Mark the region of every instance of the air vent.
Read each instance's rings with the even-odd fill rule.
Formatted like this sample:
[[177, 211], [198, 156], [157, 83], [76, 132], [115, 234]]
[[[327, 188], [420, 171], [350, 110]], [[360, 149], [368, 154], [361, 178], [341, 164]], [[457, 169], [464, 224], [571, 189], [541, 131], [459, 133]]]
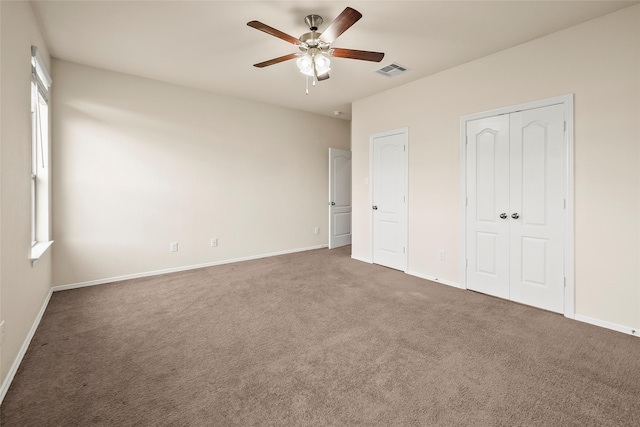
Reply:
[[387, 77], [394, 77], [407, 71], [409, 69], [405, 67], [396, 63], [393, 63], [380, 69], [375, 72], [383, 75]]

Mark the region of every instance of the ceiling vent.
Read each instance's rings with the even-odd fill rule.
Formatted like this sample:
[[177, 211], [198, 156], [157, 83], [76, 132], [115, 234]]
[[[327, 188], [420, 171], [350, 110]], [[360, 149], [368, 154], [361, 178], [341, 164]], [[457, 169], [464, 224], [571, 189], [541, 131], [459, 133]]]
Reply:
[[378, 73], [387, 77], [394, 77], [407, 71], [409, 69], [405, 67], [396, 63], [393, 63], [380, 69], [375, 72]]

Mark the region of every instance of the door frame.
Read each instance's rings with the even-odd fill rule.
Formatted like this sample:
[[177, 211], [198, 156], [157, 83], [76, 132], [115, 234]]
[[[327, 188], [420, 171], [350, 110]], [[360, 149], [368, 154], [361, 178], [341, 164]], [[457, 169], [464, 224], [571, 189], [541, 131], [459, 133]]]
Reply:
[[406, 200], [404, 204], [403, 221], [404, 219], [404, 235], [402, 236], [404, 240], [404, 268], [403, 273], [409, 271], [408, 262], [408, 231], [409, 227], [408, 220], [408, 212], [409, 196], [408, 177], [409, 173], [408, 169], [409, 141], [409, 127], [404, 127], [369, 135], [369, 151], [370, 155], [369, 164], [369, 199], [370, 221], [371, 226], [370, 231], [371, 241], [370, 250], [371, 262], [374, 263], [374, 245], [373, 241], [374, 237], [374, 213], [372, 209], [374, 194], [374, 139], [399, 134], [404, 134], [405, 138], [405, 142], [404, 161], [405, 165], [404, 172], [404, 178], [405, 194]]
[[461, 250], [460, 267], [460, 288], [467, 289], [466, 269], [467, 265], [466, 228], [467, 218], [466, 213], [467, 195], [466, 180], [467, 176], [466, 133], [467, 122], [469, 121], [527, 110], [555, 105], [563, 105], [565, 114], [566, 125], [564, 153], [565, 157], [565, 169], [564, 173], [565, 183], [564, 191], [566, 203], [563, 238], [564, 242], [564, 317], [575, 318], [575, 294], [574, 223], [574, 94], [569, 94], [496, 109], [478, 113], [462, 116], [460, 120], [460, 164], [461, 176], [460, 210], [461, 226], [460, 246]]

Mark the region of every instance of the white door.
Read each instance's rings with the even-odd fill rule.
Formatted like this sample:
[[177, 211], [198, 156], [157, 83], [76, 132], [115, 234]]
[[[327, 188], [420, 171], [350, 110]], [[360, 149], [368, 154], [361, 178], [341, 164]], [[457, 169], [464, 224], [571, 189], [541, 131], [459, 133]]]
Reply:
[[564, 207], [565, 169], [564, 106], [556, 105], [471, 121], [467, 122], [467, 288], [556, 312], [564, 312]]
[[467, 122], [467, 253], [468, 257], [467, 288], [476, 291], [504, 298], [509, 298], [509, 193], [509, 115], [503, 115], [494, 117]]
[[564, 106], [556, 105], [511, 114], [510, 160], [510, 253], [512, 259], [510, 273], [510, 290], [511, 300], [557, 312], [564, 312], [564, 246], [563, 235], [565, 202], [564, 191], [564, 167], [565, 163], [564, 146]]
[[351, 151], [329, 148], [329, 249], [335, 248], [351, 244]]
[[407, 152], [406, 154], [408, 135], [406, 130], [401, 130], [372, 136], [371, 142], [372, 148], [372, 189], [373, 263], [404, 271], [406, 267], [406, 195]]

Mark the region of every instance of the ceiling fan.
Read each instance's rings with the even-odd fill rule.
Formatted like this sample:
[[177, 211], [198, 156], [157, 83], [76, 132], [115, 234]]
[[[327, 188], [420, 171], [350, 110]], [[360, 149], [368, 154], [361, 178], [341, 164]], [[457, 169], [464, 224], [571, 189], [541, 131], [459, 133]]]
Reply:
[[288, 42], [298, 47], [301, 52], [286, 55], [255, 64], [255, 67], [262, 68], [292, 59], [297, 58], [297, 66], [303, 74], [314, 78], [313, 82], [329, 79], [330, 57], [334, 57], [379, 62], [383, 59], [385, 53], [331, 47], [332, 43], [343, 33], [362, 17], [362, 14], [348, 6], [322, 33], [317, 32], [319, 27], [323, 22], [323, 17], [314, 14], [306, 16], [304, 20], [309, 27], [310, 31], [297, 38], [289, 35], [258, 21], [249, 21], [247, 25]]

